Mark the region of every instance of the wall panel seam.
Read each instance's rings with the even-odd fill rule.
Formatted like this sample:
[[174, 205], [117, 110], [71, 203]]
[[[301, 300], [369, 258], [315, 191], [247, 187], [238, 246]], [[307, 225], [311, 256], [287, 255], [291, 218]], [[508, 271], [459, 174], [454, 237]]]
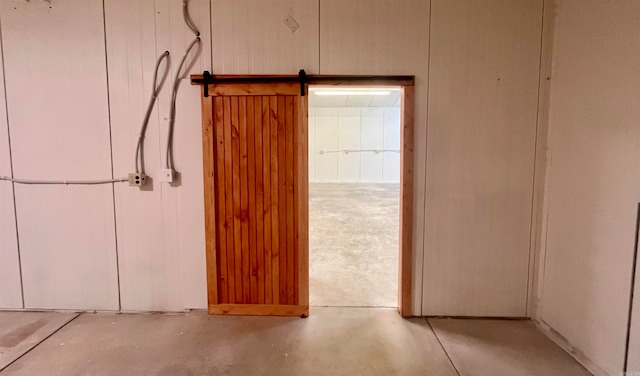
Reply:
[[529, 264], [527, 273], [527, 285], [525, 305], [525, 310], [527, 317], [531, 317], [532, 305], [531, 298], [532, 300], [533, 279], [534, 275], [533, 270], [536, 260], [535, 253], [535, 249], [538, 243], [535, 239], [538, 233], [535, 223], [540, 214], [535, 208], [536, 204], [540, 199], [536, 200], [536, 195], [540, 193], [536, 189], [536, 182], [539, 177], [539, 171], [540, 167], [537, 161], [539, 142], [539, 136], [540, 116], [542, 97], [542, 81], [544, 38], [545, 32], [545, 1], [542, 0], [541, 13], [540, 43], [539, 50], [538, 82], [537, 93], [536, 121], [535, 132], [536, 136], [534, 140], [532, 185], [531, 206], [529, 245]]
[[428, 200], [427, 189], [427, 178], [429, 161], [428, 154], [429, 115], [431, 67], [432, 32], [432, 0], [429, 0], [429, 14], [428, 37], [427, 63], [425, 110], [426, 112], [425, 136], [424, 143], [426, 149], [424, 154], [425, 158], [424, 163], [424, 181], [419, 182], [424, 186], [424, 200], [422, 209], [424, 218], [422, 225], [422, 229], [421, 244], [416, 244], [416, 249], [413, 251], [422, 253], [422, 261], [420, 267], [420, 302], [414, 302], [413, 307], [419, 307], [419, 315], [423, 316], [424, 306], [424, 285], [425, 263], [425, 257], [426, 251], [425, 246], [426, 242], [425, 238], [427, 234], [426, 228], [427, 220], [427, 204]]
[[[107, 111], [109, 130], [109, 144], [110, 160], [111, 178], [114, 179], [113, 145], [112, 124], [112, 116], [110, 87], [109, 74], [109, 67], [107, 41], [106, 12], [105, 0], [102, 0], [103, 31], [104, 43], [106, 89], [107, 105]], [[117, 285], [118, 297], [118, 311], [122, 310], [121, 295], [120, 275], [119, 258], [119, 252], [117, 232], [117, 218], [116, 207], [115, 184], [111, 184], [112, 192], [113, 219], [114, 223], [114, 237]]]
[[[11, 135], [9, 123], [9, 114], [7, 89], [6, 80], [6, 72], [3, 37], [1, 19], [0, 21], [0, 49], [1, 53], [0, 58], [2, 66], [2, 71], [3, 83], [5, 112], [7, 131], [10, 173], [12, 178], [14, 178], [13, 160], [11, 142]], [[11, 186], [13, 209], [17, 252], [20, 281], [21, 301], [23, 310], [25, 308], [24, 287], [21, 255], [18, 225], [18, 219], [16, 199], [15, 188], [15, 183], [11, 181]]]

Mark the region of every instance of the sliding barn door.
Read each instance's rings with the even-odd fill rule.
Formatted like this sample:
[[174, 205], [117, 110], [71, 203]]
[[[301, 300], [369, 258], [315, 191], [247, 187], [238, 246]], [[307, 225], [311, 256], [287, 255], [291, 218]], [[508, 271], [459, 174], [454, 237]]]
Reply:
[[286, 83], [252, 84], [251, 83], [208, 85], [208, 97], [203, 97], [203, 135], [209, 313], [214, 314], [274, 315], [308, 316], [308, 178], [307, 149], [307, 96], [300, 96], [300, 84]]

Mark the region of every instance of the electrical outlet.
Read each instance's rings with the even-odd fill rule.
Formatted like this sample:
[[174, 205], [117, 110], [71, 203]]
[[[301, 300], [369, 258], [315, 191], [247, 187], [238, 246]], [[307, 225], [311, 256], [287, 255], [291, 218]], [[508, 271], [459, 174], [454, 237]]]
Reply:
[[170, 169], [161, 169], [159, 173], [158, 179], [160, 182], [171, 183], [173, 182], [174, 176], [174, 170]]
[[129, 182], [129, 186], [138, 187], [139, 187], [143, 186], [146, 182], [146, 175], [142, 173], [130, 173], [128, 174]]

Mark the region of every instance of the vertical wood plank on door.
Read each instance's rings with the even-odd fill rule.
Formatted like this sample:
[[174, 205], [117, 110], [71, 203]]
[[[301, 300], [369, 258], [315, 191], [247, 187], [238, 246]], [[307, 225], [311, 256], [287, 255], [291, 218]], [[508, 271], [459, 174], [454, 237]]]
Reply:
[[294, 226], [295, 213], [294, 208], [294, 177], [296, 170], [294, 162], [294, 120], [296, 116], [293, 96], [287, 96], [285, 99], [286, 117], [285, 121], [286, 127], [285, 131], [286, 177], [285, 189], [286, 199], [286, 237], [287, 261], [286, 274], [287, 300], [288, 304], [296, 304], [296, 299], [295, 279], [296, 263], [295, 257], [296, 253], [296, 236]]
[[[50, 7], [48, 3], [7, 0], [0, 2], [6, 93], [12, 147], [13, 169], [16, 177], [43, 179], [102, 179], [111, 177], [112, 169], [105, 55], [104, 14], [101, 2], [59, 2]], [[118, 310], [118, 294], [113, 187], [109, 185], [95, 186], [16, 186], [15, 190], [25, 303], [26, 308]], [[27, 90], [34, 82], [38, 82], [37, 90]], [[37, 111], [31, 106], [25, 104], [37, 104]], [[71, 228], [74, 236], [68, 236]]]
[[265, 304], [265, 264], [264, 227], [264, 190], [262, 162], [263, 162], [262, 139], [263, 132], [262, 111], [262, 99], [259, 95], [254, 97], [254, 119], [255, 141], [255, 199], [256, 221], [256, 239], [257, 261], [257, 300], [259, 304]]
[[219, 230], [217, 239], [216, 252], [218, 256], [219, 286], [220, 302], [229, 302], [229, 281], [227, 251], [228, 247], [227, 242], [227, 230], [225, 188], [225, 155], [225, 133], [224, 129], [225, 121], [224, 106], [222, 97], [214, 97], [213, 122], [215, 141], [215, 156], [216, 170], [215, 185], [218, 204], [216, 214], [216, 224]]
[[270, 100], [268, 96], [262, 96], [262, 102], [263, 154], [263, 189], [264, 201], [263, 205], [264, 221], [264, 245], [265, 249], [264, 253], [265, 269], [265, 304], [274, 304], [272, 283], [273, 277], [273, 246], [272, 242], [271, 209], [272, 207], [271, 200], [271, 119]]
[[205, 230], [208, 235], [206, 238], [207, 243], [205, 248], [209, 250], [206, 255], [207, 271], [207, 281], [208, 285], [216, 287], [208, 289], [208, 294], [207, 299], [209, 304], [218, 304], [220, 295], [219, 272], [218, 268], [219, 264], [218, 255], [218, 237], [216, 234], [216, 211], [217, 207], [216, 203], [215, 172], [215, 156], [217, 148], [216, 143], [215, 130], [213, 126], [215, 120], [221, 120], [213, 114], [213, 104], [214, 98], [210, 97], [205, 99], [203, 95], [202, 104], [202, 116], [203, 122], [202, 126], [203, 162], [203, 180], [209, 189], [204, 191], [204, 201], [206, 213], [205, 218]]
[[[308, 184], [309, 180], [308, 169], [309, 164], [308, 155], [308, 105], [307, 101], [297, 96], [294, 100], [294, 107], [299, 111], [297, 114], [297, 124], [294, 128], [294, 157], [297, 174], [295, 178], [296, 185], [294, 190], [296, 198], [294, 204], [296, 217], [294, 222], [297, 244], [296, 264], [297, 268], [296, 279], [296, 285], [298, 289], [298, 294], [299, 299], [296, 303], [302, 306], [309, 306], [309, 238], [308, 217], [309, 205]], [[304, 89], [308, 93], [308, 87]]]
[[251, 254], [249, 250], [248, 204], [248, 162], [247, 107], [247, 97], [242, 95], [239, 99], [239, 106], [238, 110], [239, 118], [239, 133], [240, 159], [238, 165], [240, 177], [240, 186], [238, 190], [240, 191], [240, 208], [239, 217], [241, 224], [241, 242], [242, 264], [243, 294], [243, 302], [247, 303], [251, 302], [251, 281], [250, 260]]
[[277, 118], [278, 136], [278, 169], [279, 173], [278, 190], [278, 202], [279, 238], [279, 269], [280, 273], [279, 278], [279, 292], [281, 304], [288, 304], [287, 293], [287, 257], [288, 253], [287, 246], [287, 223], [286, 219], [287, 209], [286, 184], [287, 167], [286, 164], [286, 114], [285, 97], [279, 95], [277, 98], [278, 114]]
[[255, 145], [256, 132], [255, 117], [255, 104], [254, 97], [245, 98], [247, 102], [247, 148], [248, 170], [247, 178], [248, 198], [248, 225], [249, 237], [248, 235], [250, 262], [249, 268], [250, 278], [250, 301], [253, 303], [258, 303], [258, 266], [256, 246], [257, 241], [256, 206], [256, 193], [257, 189], [255, 172], [256, 168]]
[[232, 181], [232, 190], [227, 192], [231, 196], [233, 211], [233, 241], [234, 267], [235, 292], [236, 302], [243, 303], [243, 278], [242, 269], [243, 265], [242, 256], [242, 246], [241, 211], [241, 199], [240, 172], [239, 167], [240, 163], [239, 128], [239, 119], [238, 106], [239, 98], [235, 96], [230, 97], [231, 105], [230, 109], [231, 125], [231, 144], [232, 166], [230, 173]]
[[233, 192], [233, 181], [232, 172], [233, 168], [232, 153], [232, 135], [231, 112], [231, 97], [223, 97], [223, 101], [224, 121], [223, 125], [224, 139], [224, 158], [225, 206], [225, 220], [224, 224], [226, 231], [226, 244], [228, 283], [228, 295], [229, 303], [241, 302], [239, 298], [236, 294], [236, 287], [237, 281], [235, 272], [234, 235], [234, 217], [233, 196], [231, 192]]
[[270, 164], [271, 168], [271, 224], [272, 230], [271, 234], [272, 246], [272, 286], [273, 304], [280, 304], [280, 255], [279, 226], [280, 228], [278, 213], [279, 215], [279, 196], [278, 192], [279, 188], [278, 151], [278, 105], [276, 96], [269, 96], [269, 102], [270, 112], [271, 160]]

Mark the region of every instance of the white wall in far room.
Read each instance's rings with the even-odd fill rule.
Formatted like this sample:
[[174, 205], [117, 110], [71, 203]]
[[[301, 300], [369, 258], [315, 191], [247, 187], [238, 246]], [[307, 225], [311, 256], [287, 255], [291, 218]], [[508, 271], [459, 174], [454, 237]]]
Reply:
[[400, 107], [311, 107], [309, 111], [309, 178], [311, 182], [361, 182], [398, 183], [400, 176]]

